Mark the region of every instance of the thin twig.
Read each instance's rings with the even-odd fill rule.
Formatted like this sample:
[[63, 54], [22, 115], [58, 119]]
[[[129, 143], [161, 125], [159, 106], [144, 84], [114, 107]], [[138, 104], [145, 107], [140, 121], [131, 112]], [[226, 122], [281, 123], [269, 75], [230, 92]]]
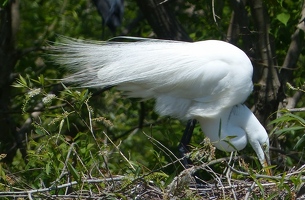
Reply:
[[301, 107], [303, 108], [286, 108], [287, 111], [294, 112], [304, 112], [305, 111], [305, 107]]
[[212, 0], [212, 8], [213, 18], [216, 25], [218, 26], [218, 24], [216, 18], [217, 17], [218, 17], [215, 13], [215, 0]]
[[116, 144], [115, 146], [115, 144], [107, 134], [103, 131], [103, 133], [111, 143], [118, 151], [120, 154], [124, 159], [125, 160], [126, 160], [130, 167], [135, 171], [137, 170], [135, 168], [132, 164], [123, 153], [119, 148]]
[[51, 186], [51, 187], [57, 183], [58, 183], [61, 178], [65, 175], [67, 174], [67, 169], [66, 171], [67, 167], [67, 164], [69, 161], [71, 153], [73, 149], [73, 147], [75, 143], [72, 143], [69, 148], [68, 151], [64, 165], [62, 171], [61, 169], [61, 174], [59, 176], [53, 183]]
[[167, 155], [168, 155], [169, 158], [172, 158], [166, 153], [168, 152], [179, 162], [181, 166], [185, 168], [185, 167], [178, 157], [170, 150], [165, 146], [157, 140], [152, 137], [148, 135], [144, 132], [143, 132], [146, 137], [148, 137], [148, 138], [152, 143], [153, 144], [156, 146], [157, 146], [156, 144], [158, 144], [158, 147], [160, 146], [163, 148], [160, 148], [159, 149]]
[[245, 200], [248, 200], [252, 191], [253, 191], [253, 189], [256, 185], [256, 184], [254, 181], [249, 188], [245, 196]]
[[[232, 170], [231, 172], [230, 168], [227, 167], [226, 169], [227, 169], [226, 175], [227, 181], [230, 187], [231, 186], [232, 186], [231, 180], [232, 178], [231, 174], [232, 176]], [[228, 163], [229, 166], [232, 161], [233, 157], [236, 152], [231, 152], [230, 159]], [[235, 200], [237, 200], [233, 186], [231, 189], [234, 199]], [[234, 167], [234, 162], [232, 163], [233, 165], [232, 167]]]

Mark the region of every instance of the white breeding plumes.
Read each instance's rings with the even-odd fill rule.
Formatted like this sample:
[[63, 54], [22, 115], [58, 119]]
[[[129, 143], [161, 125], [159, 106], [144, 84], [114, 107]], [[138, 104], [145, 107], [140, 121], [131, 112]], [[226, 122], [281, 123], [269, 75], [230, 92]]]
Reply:
[[94, 87], [117, 86], [118, 89], [126, 92], [128, 96], [146, 99], [152, 98], [156, 99], [155, 109], [159, 114], [172, 116], [183, 120], [190, 119], [197, 119], [203, 131], [219, 149], [226, 151], [242, 150], [248, 141], [256, 152], [261, 163], [265, 164], [269, 148], [269, 140], [266, 131], [253, 114], [246, 106], [242, 105], [251, 92], [253, 87], [252, 80], [253, 67], [249, 59], [244, 52], [229, 43], [213, 40], [189, 43], [184, 42], [149, 39], [141, 39], [135, 42], [104, 42], [80, 41], [63, 38], [59, 44], [54, 47], [54, 51], [62, 54], [55, 55], [55, 61], [67, 67], [72, 74], [63, 81], [74, 83], [83, 87]]

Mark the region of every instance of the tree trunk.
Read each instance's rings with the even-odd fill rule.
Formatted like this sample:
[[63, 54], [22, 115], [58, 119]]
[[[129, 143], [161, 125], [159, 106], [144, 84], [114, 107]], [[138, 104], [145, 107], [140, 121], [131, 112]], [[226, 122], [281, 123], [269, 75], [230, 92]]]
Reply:
[[253, 54], [253, 40], [254, 42], [253, 37], [250, 30], [249, 29], [249, 22], [250, 20], [248, 16], [248, 12], [246, 9], [245, 4], [245, 0], [241, 1], [233, 0], [231, 0], [231, 6], [233, 10], [231, 18], [231, 22], [228, 28], [227, 35], [227, 41], [235, 45], [236, 45], [239, 39], [241, 38], [242, 40], [242, 48], [251, 59], [254, 55]]
[[173, 14], [169, 8], [168, 3], [169, 2], [161, 3], [164, 1], [156, 0], [137, 0], [137, 3], [144, 15], [150, 25], [157, 36], [158, 38], [175, 40], [186, 41], [192, 41], [181, 25], [178, 21], [174, 14]]
[[0, 11], [0, 73], [0, 125], [1, 129], [0, 134], [0, 153], [4, 153], [7, 154], [7, 159], [11, 160], [15, 153], [18, 142], [15, 141], [14, 134], [16, 131], [9, 113], [10, 103], [10, 93], [11, 83], [10, 76], [18, 59], [18, 53], [15, 47], [15, 40], [16, 32], [18, 28], [18, 6], [19, 2], [10, 0]]
[[254, 82], [259, 84], [255, 91], [255, 95], [257, 99], [256, 103], [254, 107], [254, 113], [262, 124], [265, 126], [271, 121], [270, 115], [277, 110], [280, 99], [278, 99], [278, 95], [280, 86], [280, 83], [277, 69], [275, 67], [275, 60], [272, 58], [275, 58], [272, 51], [272, 42], [270, 41], [269, 32], [268, 16], [261, 0], [249, 0], [252, 15], [254, 18], [255, 27], [258, 34], [257, 43], [255, 47], [256, 56], [256, 60], [253, 62], [254, 66]]

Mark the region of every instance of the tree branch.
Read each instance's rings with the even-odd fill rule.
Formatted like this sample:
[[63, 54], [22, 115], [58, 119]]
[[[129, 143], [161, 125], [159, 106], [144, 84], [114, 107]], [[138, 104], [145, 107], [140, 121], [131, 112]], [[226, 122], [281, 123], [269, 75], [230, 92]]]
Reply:
[[14, 137], [12, 133], [16, 132], [14, 131], [15, 127], [12, 120], [10, 116], [1, 114], [8, 110], [10, 106], [10, 89], [11, 91], [10, 82], [10, 76], [18, 60], [17, 58], [18, 52], [15, 48], [15, 35], [18, 28], [18, 23], [19, 11], [18, 9], [19, 5], [19, 1], [14, 1], [10, 0], [0, 11], [0, 72], [1, 70], [0, 77], [0, 125], [1, 129], [0, 134], [0, 152], [8, 153], [5, 159], [9, 161], [13, 158], [15, 152], [12, 151], [8, 152], [14, 145]]
[[[297, 62], [298, 60], [304, 45], [303, 39], [304, 37], [305, 25], [304, 21], [305, 17], [305, 4], [303, 4], [301, 14], [300, 22], [297, 27], [297, 28], [291, 37], [291, 42], [285, 58], [284, 62], [282, 66], [283, 69], [293, 69], [297, 68]], [[294, 108], [300, 99], [304, 92], [300, 91], [296, 91], [294, 95], [291, 97], [286, 97], [287, 103], [288, 104], [284, 107], [288, 109]], [[284, 87], [285, 84], [286, 86], [286, 83], [291, 81], [293, 77], [293, 73], [292, 70], [281, 70], [281, 75], [282, 79], [281, 81]], [[280, 110], [283, 106], [282, 103], [279, 107]]]
[[[252, 14], [254, 18], [255, 25], [257, 29], [258, 35], [258, 41], [256, 47], [256, 55], [258, 62], [253, 63], [255, 67], [254, 70], [254, 82], [258, 82], [260, 88], [255, 88], [257, 92], [255, 93], [258, 100], [254, 107], [254, 112], [257, 117], [262, 124], [267, 125], [271, 119], [270, 118], [270, 114], [275, 112], [278, 107], [278, 92], [280, 87], [280, 83], [277, 70], [275, 67], [275, 62], [273, 54], [270, 40], [269, 35], [269, 25], [267, 21], [268, 16], [261, 0], [249, 0], [250, 5]], [[260, 63], [267, 66], [269, 67], [262, 67]]]
[[161, 1], [157, 0], [137, 0], [137, 3], [144, 15], [150, 25], [157, 36], [158, 37], [163, 39], [167, 39], [185, 41], [191, 41], [190, 37], [188, 35], [169, 8], [168, 2]]

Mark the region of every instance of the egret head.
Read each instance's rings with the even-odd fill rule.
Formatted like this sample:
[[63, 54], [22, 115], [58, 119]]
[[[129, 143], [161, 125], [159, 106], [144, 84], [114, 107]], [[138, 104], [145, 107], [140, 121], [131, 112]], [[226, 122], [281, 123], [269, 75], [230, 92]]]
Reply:
[[[263, 167], [267, 167], [270, 163], [269, 154], [269, 140], [268, 135], [265, 129], [258, 120], [255, 116], [246, 106], [242, 104], [237, 105], [223, 110], [217, 117], [213, 118], [208, 118], [198, 119], [202, 129], [207, 137], [209, 137], [212, 143], [220, 150], [229, 152], [244, 149], [249, 142], [256, 153], [259, 160]], [[270, 174], [267, 169], [266, 170], [268, 174]]]
[[[244, 123], [240, 124], [245, 131], [247, 136], [248, 143], [249, 142], [256, 153], [258, 158], [260, 162], [263, 167], [267, 167], [270, 163], [269, 148], [269, 138], [267, 133], [265, 129], [255, 116], [246, 106], [242, 105], [241, 106], [239, 110], [242, 117], [243, 115], [243, 119], [240, 120]], [[268, 168], [266, 170], [267, 174], [271, 175], [271, 173]]]
[[[269, 165], [270, 165], [269, 146], [269, 138], [267, 133], [263, 126], [261, 124], [257, 124], [257, 127], [247, 134], [249, 142], [256, 153], [261, 164], [264, 168], [265, 168]], [[264, 169], [266, 170], [267, 174], [270, 175], [271, 175], [271, 173], [269, 169]]]

